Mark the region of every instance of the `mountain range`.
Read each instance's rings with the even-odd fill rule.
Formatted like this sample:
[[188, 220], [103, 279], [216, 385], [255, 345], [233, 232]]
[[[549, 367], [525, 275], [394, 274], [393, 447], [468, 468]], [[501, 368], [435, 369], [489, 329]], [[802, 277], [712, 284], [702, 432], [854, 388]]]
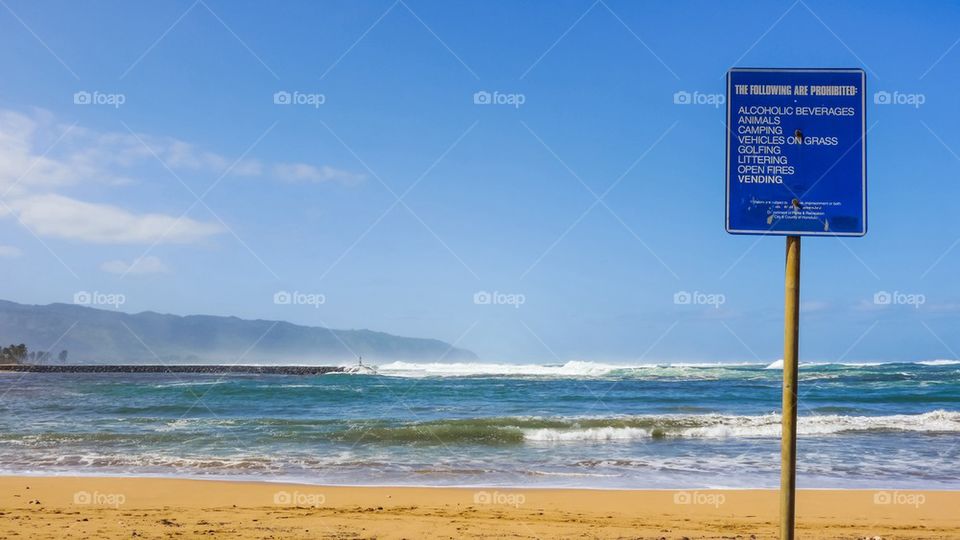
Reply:
[[402, 360], [424, 362], [477, 360], [476, 354], [438, 340], [397, 336], [369, 330], [339, 330], [298, 325], [282, 321], [240, 319], [236, 317], [200, 315], [181, 316], [147, 311], [134, 314], [70, 304], [28, 305], [0, 300], [0, 344], [26, 344], [30, 351], [49, 351], [54, 363], [62, 350], [68, 350], [66, 362], [70, 364], [86, 363], [107, 364], [119, 363], [278, 364], [353, 364], [360, 354], [368, 364]]

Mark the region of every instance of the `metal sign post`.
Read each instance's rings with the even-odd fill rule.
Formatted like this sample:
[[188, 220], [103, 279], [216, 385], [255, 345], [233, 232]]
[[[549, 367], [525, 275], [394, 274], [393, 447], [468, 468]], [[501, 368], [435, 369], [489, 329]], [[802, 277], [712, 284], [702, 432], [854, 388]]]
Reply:
[[796, 477], [797, 388], [798, 368], [799, 317], [801, 236], [787, 236], [786, 243], [784, 350], [783, 365], [782, 415], [780, 518], [781, 516], [781, 539], [794, 540]]
[[865, 72], [860, 69], [777, 69], [733, 68], [727, 74], [726, 231], [732, 234], [786, 235], [786, 243], [780, 513], [781, 540], [795, 539], [796, 493], [800, 254], [801, 236], [864, 236], [867, 229], [866, 167]]

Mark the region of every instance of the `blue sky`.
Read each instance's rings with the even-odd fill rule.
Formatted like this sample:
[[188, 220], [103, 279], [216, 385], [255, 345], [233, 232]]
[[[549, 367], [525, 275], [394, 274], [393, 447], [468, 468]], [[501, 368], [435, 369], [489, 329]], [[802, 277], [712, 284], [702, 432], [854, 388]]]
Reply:
[[[782, 355], [783, 238], [730, 237], [723, 229], [724, 108], [673, 104], [674, 92], [723, 93], [725, 71], [732, 66], [864, 67], [870, 95], [883, 90], [915, 104], [875, 104], [868, 98], [870, 233], [863, 239], [810, 238], [803, 245], [801, 359], [822, 361], [916, 360], [957, 357], [960, 315], [960, 228], [952, 217], [960, 190], [959, 5], [880, 2], [548, 2], [244, 2], [4, 2], [0, 4], [0, 137], [0, 266], [0, 297], [24, 303], [72, 302], [78, 292], [124, 295], [121, 310], [219, 314], [437, 338], [468, 348], [490, 361], [773, 361]], [[716, 295], [722, 305], [676, 305], [672, 297], [682, 291]], [[474, 104], [474, 93], [495, 91], [504, 104]], [[281, 291], [301, 293], [289, 304], [273, 300]], [[882, 292], [899, 293], [889, 306], [873, 301]], [[473, 300], [482, 292], [500, 293], [490, 305]]]

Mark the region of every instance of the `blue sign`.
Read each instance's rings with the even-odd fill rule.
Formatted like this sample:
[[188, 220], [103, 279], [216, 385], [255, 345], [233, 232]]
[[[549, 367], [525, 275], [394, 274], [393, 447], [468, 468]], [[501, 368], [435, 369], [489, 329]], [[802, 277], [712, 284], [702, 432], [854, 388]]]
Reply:
[[866, 163], [865, 74], [862, 69], [770, 69], [733, 68], [727, 74], [726, 231], [735, 234], [862, 236], [866, 233]]

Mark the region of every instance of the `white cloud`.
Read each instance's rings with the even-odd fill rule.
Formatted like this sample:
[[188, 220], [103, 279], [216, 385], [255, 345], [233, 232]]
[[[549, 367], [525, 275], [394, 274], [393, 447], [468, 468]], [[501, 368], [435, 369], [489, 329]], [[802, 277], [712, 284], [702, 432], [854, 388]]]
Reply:
[[[28, 114], [0, 109], [0, 195], [16, 184], [15, 191], [24, 192], [78, 185], [91, 182], [110, 185], [122, 185], [134, 182], [135, 172], [128, 170], [139, 165], [162, 167], [157, 158], [171, 169], [232, 176], [262, 176], [268, 170], [282, 180], [321, 182], [333, 181], [348, 185], [363, 181], [364, 175], [338, 169], [326, 165], [318, 166], [302, 163], [282, 163], [266, 166], [258, 160], [249, 158], [235, 159], [201, 149], [190, 143], [171, 137], [125, 132], [100, 132], [79, 126], [58, 123], [49, 112], [38, 110]], [[17, 195], [11, 189], [7, 195]]]
[[174, 139], [153, 137], [140, 135], [137, 143], [142, 146], [145, 142], [169, 167], [175, 169], [188, 169], [212, 172], [218, 174], [226, 174], [244, 176], [255, 176], [261, 174], [262, 166], [258, 161], [250, 159], [230, 160], [220, 155], [200, 150], [188, 143]]
[[255, 159], [231, 159], [174, 138], [126, 132], [101, 132], [78, 126], [59, 123], [51, 113], [40, 110], [24, 113], [0, 109], [0, 202], [0, 219], [13, 211], [25, 225], [38, 235], [105, 244], [192, 243], [222, 232], [221, 224], [204, 222], [157, 213], [135, 213], [116, 204], [85, 202], [64, 194], [65, 190], [89, 185], [122, 186], [137, 183], [144, 167], [149, 167], [166, 182], [175, 182], [164, 169], [164, 165], [174, 171], [189, 171], [212, 176], [262, 176], [268, 170], [287, 180], [317, 182], [331, 181], [349, 185], [362, 180], [363, 176], [325, 166], [318, 167], [301, 163], [266, 165]]
[[17, 258], [21, 256], [21, 251], [18, 247], [4, 245], [0, 245], [0, 257], [5, 258]]
[[13, 206], [23, 224], [39, 235], [104, 244], [191, 243], [224, 231], [219, 224], [200, 222], [186, 217], [178, 218], [162, 214], [134, 214], [116, 206], [89, 203], [54, 194], [26, 198], [15, 202]]
[[[45, 114], [36, 118], [8, 111], [0, 111], [0, 194], [16, 196], [28, 188], [51, 188], [69, 184], [71, 178], [82, 177], [87, 171], [80, 166], [76, 171], [71, 172], [68, 162], [58, 161], [33, 151], [33, 147], [43, 144], [50, 145], [63, 134], [63, 130], [56, 130], [57, 126], [49, 126], [49, 119]], [[58, 131], [51, 142], [38, 134], [43, 126], [45, 132], [53, 135], [54, 131]]]
[[104, 262], [100, 268], [105, 272], [123, 275], [128, 274], [143, 274], [164, 273], [170, 270], [158, 257], [152, 256], [147, 256], [129, 263], [122, 260], [112, 260]]
[[336, 182], [345, 185], [355, 185], [360, 183], [365, 179], [364, 175], [338, 169], [328, 166], [317, 167], [302, 163], [280, 163], [273, 166], [273, 174], [281, 180], [291, 182], [311, 182], [315, 183]]

